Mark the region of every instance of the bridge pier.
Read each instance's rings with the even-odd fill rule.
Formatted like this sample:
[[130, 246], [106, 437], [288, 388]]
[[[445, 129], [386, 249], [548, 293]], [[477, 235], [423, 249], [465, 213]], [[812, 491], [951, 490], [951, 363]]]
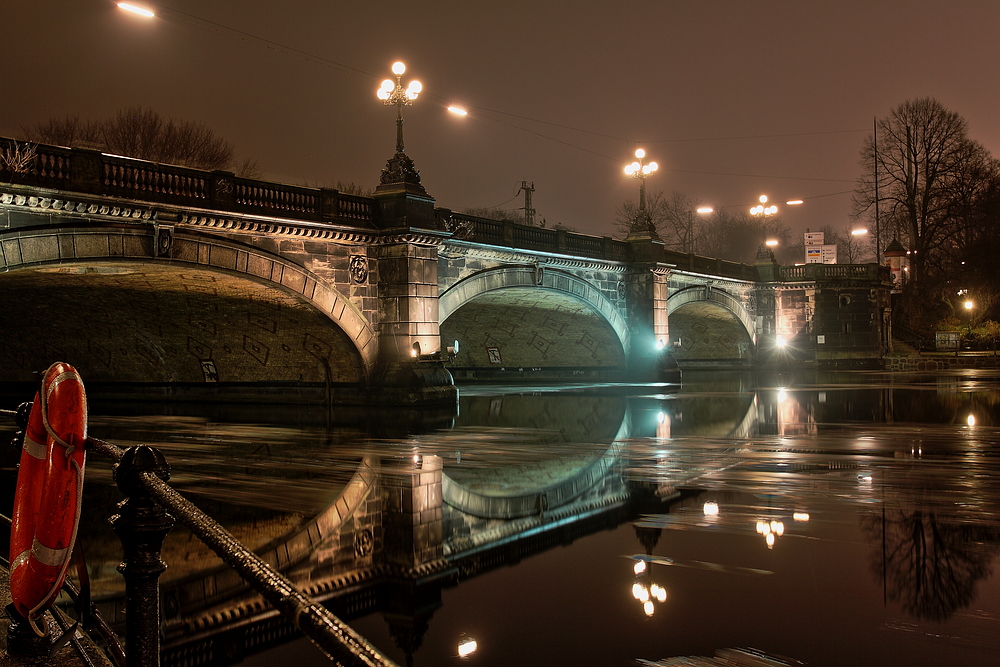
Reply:
[[626, 240], [630, 245], [635, 262], [625, 274], [627, 297], [627, 319], [632, 335], [627, 357], [627, 375], [630, 380], [643, 382], [654, 381], [680, 381], [680, 372], [670, 350], [668, 318], [668, 281], [671, 266], [664, 262], [664, 243], [651, 232], [630, 234]]
[[379, 313], [378, 355], [373, 379], [375, 387], [382, 398], [412, 404], [458, 399], [453, 379], [441, 360], [438, 297], [438, 248], [447, 234], [434, 229], [434, 199], [427, 194], [417, 182], [383, 182], [376, 190], [375, 199], [378, 206], [377, 223], [380, 229], [379, 243], [374, 248], [378, 269], [378, 309]]

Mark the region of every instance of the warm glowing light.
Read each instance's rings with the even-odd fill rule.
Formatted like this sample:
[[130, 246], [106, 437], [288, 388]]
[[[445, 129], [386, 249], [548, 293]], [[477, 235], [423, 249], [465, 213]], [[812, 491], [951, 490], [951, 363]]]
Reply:
[[778, 245], [778, 241], [776, 240], [770, 239], [765, 242], [765, 244], [770, 247], [773, 247]]
[[756, 532], [759, 534], [765, 534], [770, 531], [768, 524], [762, 520], [758, 520], [756, 523]]
[[666, 421], [666, 417], [665, 413], [661, 411], [657, 415], [657, 419], [658, 423], [662, 424]]
[[406, 69], [405, 64], [397, 61], [393, 64], [391, 69], [393, 73], [397, 76], [402, 76]]
[[779, 521], [771, 521], [769, 525], [772, 532], [779, 536], [783, 535], [784, 529], [784, 524]]
[[784, 389], [780, 389], [778, 392], [777, 396], [777, 400], [779, 403], [783, 403], [787, 398], [787, 393]]
[[975, 426], [976, 422], [975, 416], [973, 414], [969, 414], [966, 421], [968, 426]]
[[966, 310], [971, 310], [974, 306], [973, 302], [970, 300], [968, 300], [964, 302], [964, 306]]
[[633, 597], [637, 600], [641, 600], [643, 588], [639, 583], [634, 583], [631, 590]]
[[765, 195], [761, 195], [759, 198], [759, 200], [761, 204], [765, 204], [768, 200], [768, 197]]
[[468, 638], [459, 642], [458, 649], [458, 653], [459, 657], [463, 658], [467, 657], [476, 651], [478, 647], [476, 639]]
[[867, 229], [861, 228], [863, 229], [856, 229], [851, 231], [851, 234], [855, 236], [862, 235], [864, 235], [868, 233]]
[[124, 2], [120, 2], [116, 5], [121, 9], [148, 18], [152, 18], [156, 16], [151, 10]]
[[776, 336], [775, 342], [778, 347], [785, 347], [787, 343], [783, 336]]
[[[637, 599], [642, 602], [647, 602], [650, 598], [648, 589], [640, 584], [638, 592]], [[635, 590], [633, 588], [633, 594], [635, 594]]]
[[452, 105], [447, 108], [448, 111], [454, 114], [461, 116], [465, 116], [469, 113], [466, 110], [460, 107]]
[[765, 537], [765, 541], [768, 548], [773, 548], [776, 539], [774, 534], [769, 532]]
[[709, 206], [704, 206], [696, 209], [696, 211], [700, 214], [706, 214], [714, 212], [713, 208]]
[[858, 481], [862, 483], [871, 483], [872, 481], [872, 476], [869, 474], [860, 474], [862, 475], [858, 475]]
[[659, 586], [656, 592], [656, 597], [659, 602], [663, 603], [667, 597], [667, 593], [665, 589]]
[[645, 561], [640, 560], [635, 562], [633, 569], [634, 573], [638, 575], [642, 573], [646, 570], [647, 566]]
[[648, 616], [652, 616], [655, 610], [652, 601], [646, 600], [643, 605], [643, 609], [644, 613]]
[[640, 148], [635, 151], [635, 157], [641, 159], [645, 157], [645, 150]]
[[705, 516], [717, 516], [719, 513], [719, 508], [718, 504], [714, 501], [706, 501], [703, 506], [703, 512]]
[[803, 200], [799, 199], [795, 200], [785, 201], [786, 205], [799, 205], [803, 204]]
[[800, 522], [808, 522], [810, 519], [810, 514], [803, 512], [794, 512], [793, 515], [793, 520]]
[[648, 175], [648, 174], [653, 172], [658, 169], [658, 165], [654, 160], [644, 167], [644, 173]]

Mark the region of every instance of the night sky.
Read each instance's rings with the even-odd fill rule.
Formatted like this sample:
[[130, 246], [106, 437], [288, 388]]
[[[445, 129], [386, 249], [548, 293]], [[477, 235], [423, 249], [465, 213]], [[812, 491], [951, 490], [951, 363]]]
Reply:
[[[383, 107], [374, 92], [396, 59], [409, 66], [402, 83], [419, 78], [425, 93], [404, 111], [406, 147], [437, 205], [459, 211], [471, 207], [520, 207], [519, 182], [534, 181], [537, 217], [592, 234], [615, 234], [615, 209], [624, 199], [637, 199], [637, 183], [621, 172], [640, 143], [661, 169], [647, 181], [649, 192], [678, 190], [712, 206], [750, 207], [763, 192], [774, 201], [805, 198], [804, 206], [780, 212], [791, 229], [847, 226], [860, 148], [874, 121], [907, 99], [932, 96], [969, 121], [970, 135], [1000, 157], [999, 4], [996, 0], [677, 1], [473, 2], [171, 0], [153, 6], [161, 16], [147, 20], [122, 12], [109, 0], [0, 0], [4, 47], [0, 68], [0, 136], [23, 137], [23, 128], [53, 116], [106, 117], [129, 105], [145, 105], [168, 117], [202, 123], [234, 143], [240, 156], [257, 160], [268, 179], [295, 184], [334, 186], [339, 180], [373, 188], [395, 142], [394, 109]], [[461, 119], [444, 110], [449, 103], [466, 104], [471, 114]]]

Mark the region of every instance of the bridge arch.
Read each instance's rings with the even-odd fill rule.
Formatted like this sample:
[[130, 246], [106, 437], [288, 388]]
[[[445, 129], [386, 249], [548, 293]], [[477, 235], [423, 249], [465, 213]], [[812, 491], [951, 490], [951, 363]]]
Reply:
[[[705, 358], [706, 354], [717, 357], [720, 353], [727, 358], [738, 359], [746, 366], [750, 363], [756, 343], [754, 318], [737, 296], [711, 285], [694, 285], [676, 291], [668, 297], [667, 308], [672, 341], [682, 341], [676, 357], [679, 363], [687, 358], [696, 357]], [[709, 317], [716, 321], [711, 324], [691, 323]], [[682, 321], [679, 316], [686, 313], [693, 314], [689, 321]], [[692, 343], [700, 338], [699, 350], [693, 349]]]
[[439, 321], [442, 325], [453, 314], [463, 306], [484, 295], [501, 290], [516, 288], [525, 288], [549, 290], [568, 296], [584, 304], [603, 319], [612, 329], [626, 356], [630, 346], [630, 331], [624, 314], [599, 289], [588, 282], [568, 272], [545, 267], [520, 265], [516, 266], [503, 266], [482, 271], [461, 280], [450, 287], [439, 296]]
[[[371, 324], [345, 296], [308, 270], [275, 254], [220, 237], [177, 230], [162, 257], [154, 248], [156, 236], [148, 228], [106, 227], [61, 227], [18, 231], [0, 236], [4, 266], [0, 281], [18, 281], [29, 286], [31, 280], [63, 280], [102, 307], [96, 285], [84, 283], [96, 274], [114, 278], [116, 287], [135, 295], [135, 285], [158, 279], [157, 288], [182, 294], [161, 296], [160, 306], [144, 300], [145, 306], [168, 320], [177, 340], [172, 341], [185, 359], [206, 357], [205, 348], [214, 348], [217, 353], [238, 351], [249, 363], [274, 370], [258, 371], [258, 379], [275, 372], [283, 375], [272, 379], [293, 381], [360, 382], [368, 376], [375, 359], [377, 340]], [[77, 344], [97, 352], [107, 369], [97, 377], [110, 374], [116, 354], [136, 353], [161, 367], [168, 352], [154, 321], [148, 331], [135, 330], [136, 343], [101, 343], [100, 335]], [[215, 294], [228, 310], [199, 319], [188, 308], [195, 300], [204, 307], [207, 293]], [[289, 365], [281, 366], [281, 359], [301, 353], [315, 368], [304, 375], [320, 373], [320, 377], [304, 377]], [[102, 321], [98, 329], [113, 332], [118, 322]], [[202, 345], [209, 334], [217, 334], [217, 345]], [[164, 381], [186, 381], [165, 370]], [[162, 289], [168, 273], [174, 275], [172, 288]], [[58, 344], [45, 342], [53, 354], [61, 351]], [[220, 380], [233, 379], [220, 370]], [[281, 340], [283, 324], [289, 337]], [[201, 381], [200, 375], [186, 380]]]

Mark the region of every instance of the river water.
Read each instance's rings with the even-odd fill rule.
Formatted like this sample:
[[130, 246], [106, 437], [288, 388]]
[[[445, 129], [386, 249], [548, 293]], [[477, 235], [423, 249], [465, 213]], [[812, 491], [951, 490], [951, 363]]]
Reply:
[[[1000, 647], [1000, 588], [995, 572], [1000, 535], [1000, 374], [966, 371], [934, 376], [865, 373], [774, 375], [686, 373], [683, 385], [462, 387], [458, 411], [355, 411], [332, 415], [316, 409], [93, 403], [90, 434], [125, 446], [142, 441], [162, 448], [173, 468], [171, 483], [254, 548], [275, 543], [336, 502], [364, 464], [380, 475], [398, 474], [401, 463], [441, 471], [447, 490], [431, 540], [437, 547], [432, 575], [410, 577], [409, 585], [374, 584], [364, 604], [330, 604], [361, 634], [402, 665], [629, 665], [676, 656], [711, 656], [720, 648], [749, 647], [816, 665], [996, 665]], [[91, 458], [81, 539], [96, 597], [113, 598], [121, 585], [115, 569], [121, 552], [105, 523], [119, 497], [107, 463]], [[175, 529], [164, 549], [165, 582], [193, 580], [216, 563], [184, 529]], [[486, 498], [538, 502], [532, 516], [505, 519], [479, 516], [449, 505], [447, 483]], [[329, 664], [308, 641], [299, 639], [254, 653], [243, 644], [226, 655], [247, 665]], [[390, 511], [373, 514], [375, 553], [389, 548]], [[563, 502], [555, 491], [583, 478], [587, 487]], [[478, 650], [464, 661], [457, 656], [459, 643], [474, 637]], [[311, 556], [328, 576], [338, 561]], [[306, 582], [319, 579], [316, 569], [301, 575]]]

